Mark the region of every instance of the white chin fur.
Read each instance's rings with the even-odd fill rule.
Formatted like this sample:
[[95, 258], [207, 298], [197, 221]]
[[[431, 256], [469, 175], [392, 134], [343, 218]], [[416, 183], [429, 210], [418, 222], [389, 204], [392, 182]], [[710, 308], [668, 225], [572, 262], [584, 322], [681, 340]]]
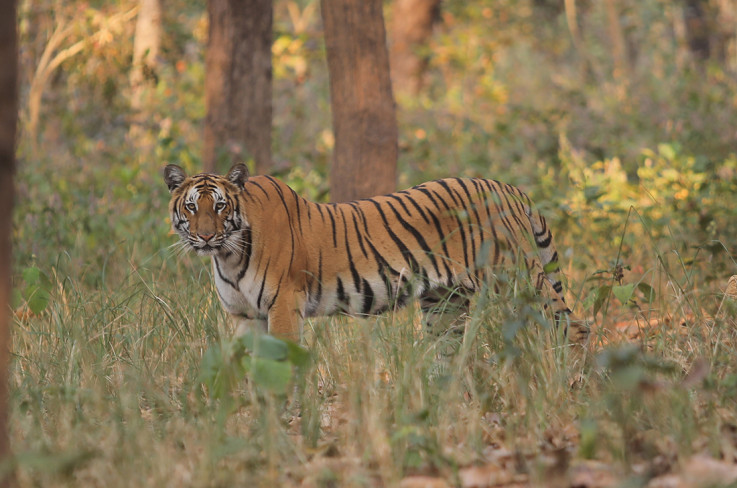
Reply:
[[198, 255], [203, 256], [211, 256], [216, 254], [218, 250], [214, 248], [210, 247], [205, 247], [207, 248], [196, 248], [194, 249]]

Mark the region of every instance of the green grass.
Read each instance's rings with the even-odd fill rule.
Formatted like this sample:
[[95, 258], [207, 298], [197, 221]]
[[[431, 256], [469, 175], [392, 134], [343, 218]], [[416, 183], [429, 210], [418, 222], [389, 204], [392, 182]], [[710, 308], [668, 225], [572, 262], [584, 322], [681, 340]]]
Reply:
[[[723, 452], [724, 431], [734, 420], [733, 398], [737, 391], [733, 322], [693, 320], [684, 328], [676, 324], [683, 315], [679, 301], [663, 298], [656, 316], [673, 315], [674, 321], [631, 346], [610, 344], [583, 351], [565, 346], [522, 289], [508, 289], [500, 296], [482, 294], [477, 298], [463, 343], [451, 358], [438, 359], [436, 342], [418, 331], [418, 311], [412, 308], [372, 319], [317, 319], [307, 323], [306, 343], [313, 360], [282, 397], [244, 378], [218, 398], [199, 379], [204, 351], [231, 340], [226, 319], [213, 293], [207, 266], [199, 258], [158, 253], [144, 258], [123, 248], [109, 259], [117, 270], [97, 288], [85, 285], [86, 276], [53, 274], [50, 305], [37, 316], [17, 318], [13, 332], [14, 363], [11, 378], [11, 436], [21, 486], [223, 486], [296, 486], [303, 482], [318, 486], [395, 486], [405, 475], [429, 473], [458, 484], [461, 468], [489, 461], [491, 454], [505, 448], [515, 455], [514, 475], [531, 481], [547, 479], [555, 452], [567, 452], [566, 470], [587, 457], [607, 462], [623, 480], [675, 466], [678, 461], [703, 450], [718, 458]], [[712, 366], [703, 381], [683, 386], [683, 378], [700, 357]], [[697, 304], [705, 291], [685, 290]]]

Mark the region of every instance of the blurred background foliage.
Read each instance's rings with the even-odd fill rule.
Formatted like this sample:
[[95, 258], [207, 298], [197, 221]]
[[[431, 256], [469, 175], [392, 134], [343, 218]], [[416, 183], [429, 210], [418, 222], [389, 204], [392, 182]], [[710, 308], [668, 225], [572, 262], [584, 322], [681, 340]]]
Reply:
[[[736, 186], [737, 68], [735, 2], [643, 0], [557, 2], [553, 0], [444, 0], [430, 40], [418, 51], [428, 60], [422, 88], [417, 94], [397, 94], [400, 129], [400, 188], [443, 176], [483, 176], [521, 185], [539, 203], [551, 220], [574, 282], [580, 282], [620, 261], [637, 263], [641, 274], [654, 264], [653, 255], [675, 250], [682, 262], [705, 264], [704, 280], [733, 274], [734, 211], [730, 205]], [[168, 252], [167, 193], [159, 173], [165, 163], [178, 163], [191, 172], [200, 170], [202, 125], [205, 112], [203, 93], [207, 16], [202, 2], [167, 0], [163, 13], [163, 34], [155, 71], [148, 73], [140, 114], [131, 108], [130, 73], [137, 1], [21, 1], [21, 134], [19, 142], [18, 209], [14, 234], [16, 263], [23, 269], [37, 262], [42, 268], [97, 269], [119, 255], [133, 260]], [[306, 197], [323, 202], [329, 199], [326, 177], [333, 143], [326, 62], [318, 1], [275, 1], [273, 57], [274, 75], [273, 171]], [[691, 27], [695, 5], [705, 30]], [[392, 2], [385, 2], [386, 24], [392, 24]], [[141, 126], [133, 138], [130, 128], [134, 118]], [[89, 281], [99, 281], [104, 275], [89, 273]]]

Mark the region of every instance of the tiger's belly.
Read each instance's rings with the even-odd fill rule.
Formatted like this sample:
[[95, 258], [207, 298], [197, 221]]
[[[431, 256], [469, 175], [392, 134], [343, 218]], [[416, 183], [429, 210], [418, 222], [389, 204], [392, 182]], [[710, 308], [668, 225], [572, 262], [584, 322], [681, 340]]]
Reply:
[[325, 316], [343, 314], [356, 316], [365, 315], [378, 315], [393, 309], [401, 308], [413, 299], [418, 297], [425, 291], [447, 285], [447, 281], [422, 279], [407, 272], [390, 278], [381, 276], [377, 273], [357, 276], [339, 274], [325, 281], [322, 286], [307, 292], [306, 296], [305, 317]]

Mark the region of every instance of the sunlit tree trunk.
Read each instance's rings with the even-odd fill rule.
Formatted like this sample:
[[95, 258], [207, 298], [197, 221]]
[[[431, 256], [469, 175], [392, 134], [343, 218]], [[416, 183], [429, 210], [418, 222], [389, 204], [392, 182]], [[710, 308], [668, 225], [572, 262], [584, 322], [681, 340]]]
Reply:
[[434, 22], [439, 15], [440, 5], [440, 0], [396, 0], [393, 5], [390, 54], [391, 76], [395, 93], [418, 94], [422, 88], [423, 78], [428, 62], [427, 57], [418, 52], [426, 45], [431, 35]]
[[617, 0], [605, 0], [604, 3], [606, 13], [608, 30], [608, 34], [611, 44], [611, 49], [614, 66], [613, 75], [615, 79], [623, 79], [627, 77], [629, 72], [628, 60], [625, 37], [620, 22], [620, 13]]
[[717, 0], [718, 10], [719, 8], [718, 21], [720, 37], [721, 52], [725, 66], [732, 72], [737, 71], [737, 0]]
[[[16, 5], [15, 0], [8, 0], [0, 4], [0, 78], [0, 463], [6, 461], [10, 454], [8, 435], [8, 376], [10, 353], [10, 324], [9, 309], [11, 286], [11, 255], [12, 213], [14, 193], [13, 179], [15, 170], [15, 142], [17, 115], [17, 70]], [[8, 474], [6, 478], [0, 480], [0, 486], [10, 486], [12, 476]]]
[[131, 107], [134, 113], [130, 134], [136, 140], [142, 119], [143, 97], [146, 83], [150, 81], [155, 85], [156, 77], [156, 68], [161, 36], [161, 9], [160, 0], [140, 0], [134, 40], [133, 59], [130, 75], [131, 93]]
[[398, 151], [398, 133], [395, 107], [389, 72], [389, 63], [381, 0], [323, 0], [321, 4], [326, 42], [335, 146], [331, 171], [331, 200], [336, 201], [346, 201], [394, 191], [396, 186], [396, 166]]
[[223, 171], [234, 162], [241, 162], [251, 157], [255, 160], [257, 173], [267, 173], [271, 165], [272, 82], [272, 66], [271, 57], [273, 10], [271, 0], [209, 0], [208, 7], [210, 21], [206, 63], [205, 96], [207, 113], [205, 122], [203, 163], [206, 171]]

